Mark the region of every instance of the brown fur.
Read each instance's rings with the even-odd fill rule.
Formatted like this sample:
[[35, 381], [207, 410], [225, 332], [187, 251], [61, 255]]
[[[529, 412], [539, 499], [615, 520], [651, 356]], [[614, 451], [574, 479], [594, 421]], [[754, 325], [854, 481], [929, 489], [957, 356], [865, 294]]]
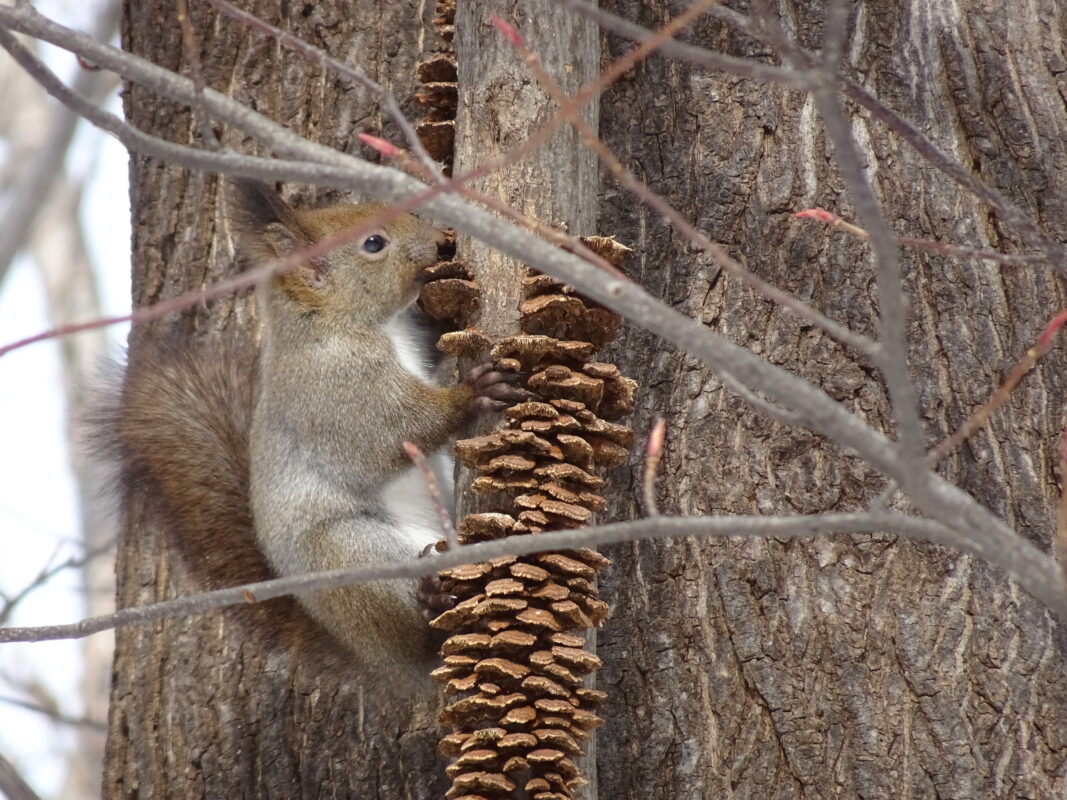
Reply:
[[[196, 583], [206, 590], [276, 578], [260, 549], [253, 528], [249, 497], [249, 433], [257, 379], [257, 347], [246, 339], [234, 336], [195, 343], [190, 341], [146, 341], [134, 352], [125, 374], [120, 402], [107, 409], [94, 421], [99, 443], [120, 463], [123, 491], [140, 495]], [[261, 643], [272, 648], [281, 647], [304, 656], [309, 665], [340, 665], [343, 656], [335, 641], [308, 617], [293, 598], [286, 597], [256, 604], [234, 607], [226, 612]]]

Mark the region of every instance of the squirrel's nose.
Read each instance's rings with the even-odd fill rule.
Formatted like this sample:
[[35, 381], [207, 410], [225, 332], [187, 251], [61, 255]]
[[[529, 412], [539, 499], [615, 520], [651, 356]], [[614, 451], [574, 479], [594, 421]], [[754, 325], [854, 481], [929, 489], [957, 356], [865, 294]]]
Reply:
[[438, 259], [438, 248], [441, 242], [435, 230], [434, 236], [412, 242], [409, 248], [409, 252], [413, 261], [425, 266], [435, 263]]

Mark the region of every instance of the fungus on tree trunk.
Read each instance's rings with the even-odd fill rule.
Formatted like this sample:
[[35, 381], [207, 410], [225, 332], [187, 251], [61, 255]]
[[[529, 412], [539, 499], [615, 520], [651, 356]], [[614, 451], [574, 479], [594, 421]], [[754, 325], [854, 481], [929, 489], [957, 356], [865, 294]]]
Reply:
[[[433, 673], [449, 698], [439, 720], [451, 730], [440, 742], [440, 750], [452, 760], [446, 770], [453, 783], [446, 797], [479, 800], [512, 797], [516, 789], [537, 800], [566, 800], [583, 781], [578, 764], [592, 730], [602, 724], [595, 711], [606, 695], [586, 684], [601, 660], [587, 649], [583, 631], [603, 624], [609, 608], [598, 596], [595, 578], [608, 560], [590, 548], [517, 557], [506, 556], [441, 572], [445, 590], [456, 596], [457, 604], [430, 623], [449, 635], [440, 649], [444, 664]], [[630, 429], [613, 421], [631, 412], [635, 382], [622, 376], [614, 365], [592, 360], [596, 351], [617, 335], [622, 320], [547, 275], [532, 274], [524, 279], [519, 323], [522, 334], [495, 341], [469, 324], [478, 308], [479, 290], [467, 265], [453, 259], [430, 268], [418, 304], [430, 317], [457, 329], [442, 336], [437, 347], [458, 358], [477, 359], [489, 351], [496, 368], [515, 373], [533, 398], [507, 408], [499, 430], [456, 443], [456, 456], [477, 474], [470, 489], [491, 497], [496, 509], [467, 515], [458, 524], [459, 544], [586, 526], [604, 506], [602, 469], [623, 463], [634, 438]], [[428, 151], [448, 169], [452, 162], [457, 75], [454, 54], [446, 51], [418, 66], [425, 89], [418, 97], [430, 110], [417, 129]], [[589, 237], [582, 244], [616, 265], [630, 251], [609, 237]], [[435, 22], [447, 43], [451, 41], [455, 5], [441, 1]]]
[[[585, 648], [584, 630], [601, 625], [607, 616], [607, 606], [598, 596], [595, 577], [609, 561], [594, 550], [585, 548], [520, 557], [504, 557], [441, 572], [446, 590], [457, 596], [457, 605], [430, 623], [450, 635], [441, 648], [444, 665], [433, 673], [451, 699], [440, 718], [453, 731], [441, 740], [441, 751], [453, 759], [447, 771], [453, 782], [449, 798], [495, 800], [521, 788], [537, 800], [567, 799], [582, 781], [576, 762], [593, 729], [602, 723], [594, 711], [606, 695], [584, 683], [601, 661]], [[491, 350], [495, 366], [521, 374], [523, 385], [538, 398], [508, 407], [501, 430], [456, 443], [459, 460], [478, 473], [471, 488], [500, 499], [498, 511], [467, 515], [458, 525], [460, 544], [585, 526], [605, 507], [600, 470], [623, 463], [634, 438], [631, 429], [611, 421], [631, 412], [635, 382], [622, 376], [613, 365], [591, 360], [597, 348], [611, 339], [620, 327], [618, 318], [544, 275], [527, 277], [520, 325], [525, 333], [499, 341]], [[441, 349], [463, 356], [484, 349], [488, 339], [469, 328], [442, 336]], [[586, 240], [607, 257], [618, 260], [627, 250], [609, 239]], [[586, 341], [553, 337], [582, 335]]]

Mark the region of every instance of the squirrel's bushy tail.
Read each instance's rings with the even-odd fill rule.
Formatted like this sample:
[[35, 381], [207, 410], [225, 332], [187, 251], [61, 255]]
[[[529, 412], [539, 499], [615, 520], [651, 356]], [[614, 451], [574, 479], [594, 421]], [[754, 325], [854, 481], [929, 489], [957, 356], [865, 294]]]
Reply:
[[[122, 489], [139, 498], [163, 530], [168, 545], [176, 549], [198, 588], [209, 590], [275, 578], [256, 541], [249, 498], [249, 440], [257, 382], [257, 351], [254, 343], [235, 337], [198, 342], [147, 341], [136, 348], [127, 366], [119, 398], [96, 419], [97, 442], [119, 463]], [[326, 637], [290, 597], [242, 607], [236, 618], [276, 644], [295, 645], [304, 652]], [[328, 641], [321, 641], [327, 651], [333, 649]]]
[[199, 581], [213, 588], [269, 578], [269, 569], [256, 546], [249, 499], [249, 439], [256, 382], [256, 353], [254, 347], [236, 340], [221, 342], [209, 341], [198, 344], [150, 342], [136, 349], [126, 369], [120, 401], [111, 426], [111, 445], [121, 464], [124, 488], [140, 495], [165, 528], [169, 538]]

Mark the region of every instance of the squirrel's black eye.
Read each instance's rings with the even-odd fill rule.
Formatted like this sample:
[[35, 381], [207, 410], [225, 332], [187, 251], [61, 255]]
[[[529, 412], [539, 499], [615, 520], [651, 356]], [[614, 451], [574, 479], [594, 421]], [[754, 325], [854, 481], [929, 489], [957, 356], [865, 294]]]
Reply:
[[364, 240], [362, 247], [363, 250], [368, 253], [377, 253], [383, 250], [387, 244], [387, 239], [380, 235], [375, 234], [368, 237]]

